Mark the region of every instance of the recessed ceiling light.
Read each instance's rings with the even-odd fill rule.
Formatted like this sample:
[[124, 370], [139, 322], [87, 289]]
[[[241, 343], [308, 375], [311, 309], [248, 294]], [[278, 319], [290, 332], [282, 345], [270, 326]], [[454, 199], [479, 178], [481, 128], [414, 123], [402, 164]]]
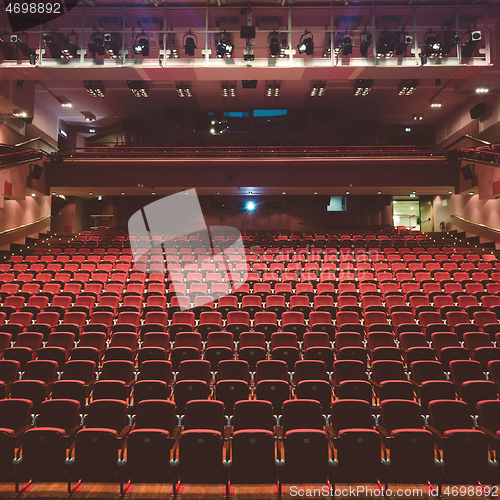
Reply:
[[377, 194], [380, 195], [381, 193], [381, 191], [378, 191]]
[[319, 193], [316, 191], [315, 190], [314, 195], [317, 195]]
[[285, 195], [287, 193], [284, 191], [283, 190], [282, 195]]
[[452, 194], [454, 192], [450, 190], [450, 191], [447, 192], [450, 194]]
[[412, 194], [415, 194], [416, 192], [417, 191], [412, 191]]
[[220, 191], [219, 191], [215, 194], [220, 195]]
[[469, 192], [469, 195], [474, 195], [474, 192]]
[[55, 195], [56, 195], [56, 192], [53, 192], [50, 194]]
[[34, 197], [37, 195], [34, 193], [32, 193], [31, 196]]
[[121, 195], [124, 195], [126, 193], [122, 192], [121, 191]]
[[150, 193], [153, 195], [155, 195], [155, 192]]
[[89, 195], [93, 195], [93, 192], [89, 192]]
[[349, 193], [349, 191], [345, 191], [347, 192], [344, 194], [348, 195]]

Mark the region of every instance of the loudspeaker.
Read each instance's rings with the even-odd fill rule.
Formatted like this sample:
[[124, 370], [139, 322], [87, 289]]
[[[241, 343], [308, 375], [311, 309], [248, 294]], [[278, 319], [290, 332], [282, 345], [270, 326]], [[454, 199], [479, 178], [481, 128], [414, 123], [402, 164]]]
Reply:
[[478, 104], [471, 108], [470, 111], [470, 115], [471, 119], [475, 119], [480, 117], [481, 115], [485, 113], [486, 109], [486, 105], [483, 103], [478, 103]]
[[31, 167], [30, 170], [29, 178], [36, 179], [34, 180], [39, 180], [43, 171], [43, 169], [42, 167], [38, 165], [35, 165]]
[[461, 168], [462, 174], [465, 180], [471, 180], [475, 177], [475, 173], [473, 169], [475, 165], [467, 164], [465, 166]]
[[240, 37], [243, 39], [255, 38], [256, 34], [256, 30], [255, 26], [242, 26], [240, 29]]
[[242, 80], [242, 88], [252, 89], [256, 89], [257, 87], [257, 80]]

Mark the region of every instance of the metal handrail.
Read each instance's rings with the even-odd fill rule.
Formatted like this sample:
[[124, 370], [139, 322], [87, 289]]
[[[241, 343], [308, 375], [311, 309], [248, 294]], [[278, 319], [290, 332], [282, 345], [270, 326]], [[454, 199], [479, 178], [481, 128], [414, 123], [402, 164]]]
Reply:
[[58, 150], [58, 147], [50, 143], [45, 139], [39, 136], [34, 138], [33, 138], [23, 142], [16, 144], [15, 147], [23, 147], [30, 143], [37, 141], [41, 141], [55, 150]]
[[52, 217], [52, 215], [49, 215], [42, 218], [32, 222], [13, 228], [8, 229], [3, 231], [0, 231], [0, 236], [21, 229], [31, 226], [43, 221]]
[[484, 228], [492, 231], [498, 233], [500, 233], [500, 229], [496, 228], [483, 224], [466, 219], [456, 214], [451, 214], [451, 217], [454, 217], [462, 221], [466, 222], [475, 226]]

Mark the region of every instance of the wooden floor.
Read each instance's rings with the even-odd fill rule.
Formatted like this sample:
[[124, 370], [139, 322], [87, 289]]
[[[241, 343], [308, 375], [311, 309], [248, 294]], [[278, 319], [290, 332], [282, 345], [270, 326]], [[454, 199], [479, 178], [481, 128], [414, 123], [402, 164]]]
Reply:
[[[40, 499], [59, 499], [68, 498], [66, 492], [66, 485], [61, 483], [38, 483], [21, 497], [27, 500]], [[221, 500], [222, 496], [222, 487], [218, 485], [186, 485], [179, 500]], [[272, 485], [236, 485], [233, 500], [275, 500]], [[134, 499], [170, 499], [171, 485], [159, 484], [137, 484], [127, 498]], [[119, 498], [119, 485], [113, 484], [89, 484], [85, 485], [74, 498], [103, 499], [114, 499]], [[378, 498], [384, 498], [380, 491], [375, 491], [374, 485], [349, 485], [337, 484], [336, 488], [343, 491], [334, 498], [339, 499], [355, 498], [359, 500]], [[430, 495], [423, 485], [403, 485], [395, 486], [388, 485], [392, 492], [391, 498], [414, 500], [422, 500], [437, 498], [437, 495]], [[315, 498], [328, 499], [333, 497], [323, 495], [318, 491], [323, 486], [315, 484], [316, 485], [297, 485], [297, 491], [290, 490], [290, 485], [285, 485], [285, 494], [281, 497], [286, 499], [299, 498]], [[14, 484], [0, 484], [0, 498], [15, 498]], [[451, 490], [448, 495], [444, 495], [443, 499], [485, 499], [487, 496], [467, 495], [468, 487], [464, 494], [452, 495]], [[363, 488], [359, 494], [349, 494], [349, 486], [352, 492], [358, 487]], [[408, 490], [398, 495], [396, 489]], [[299, 488], [304, 490], [301, 496], [297, 495]]]

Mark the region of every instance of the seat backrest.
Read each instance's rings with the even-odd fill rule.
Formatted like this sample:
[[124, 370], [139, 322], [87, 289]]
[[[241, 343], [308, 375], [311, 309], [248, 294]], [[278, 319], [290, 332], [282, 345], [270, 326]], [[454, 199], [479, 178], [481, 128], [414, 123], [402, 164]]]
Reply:
[[273, 415], [273, 407], [271, 401], [257, 400], [244, 400], [236, 402], [234, 405], [233, 428], [234, 431], [245, 429], [261, 429], [273, 431], [274, 422]]
[[424, 423], [421, 414], [421, 408], [418, 402], [406, 400], [386, 399], [380, 403], [381, 413], [381, 424], [389, 434], [395, 429], [421, 429]]
[[43, 402], [40, 406], [38, 415], [36, 419], [36, 427], [48, 427], [63, 428], [68, 434], [79, 422], [79, 415], [80, 403], [78, 400], [64, 399], [51, 399]]
[[125, 401], [108, 399], [101, 399], [99, 400], [92, 401], [88, 408], [85, 424], [86, 428], [94, 428], [111, 429], [119, 433], [120, 433], [127, 424], [127, 404]]
[[261, 360], [256, 363], [256, 382], [263, 380], [279, 380], [288, 381], [287, 365], [285, 361], [279, 360]]
[[332, 405], [330, 422], [334, 431], [337, 435], [341, 430], [353, 428], [364, 429], [372, 429], [374, 425], [373, 419], [371, 415], [371, 410], [370, 405], [367, 401], [347, 399], [340, 399], [333, 401]]
[[224, 412], [224, 404], [222, 401], [210, 400], [192, 400], [186, 403], [183, 422], [184, 428], [185, 430], [194, 429], [209, 429], [218, 431], [222, 433], [224, 430], [225, 421]]
[[467, 404], [463, 401], [449, 400], [434, 400], [429, 403], [429, 424], [442, 434], [447, 430], [454, 429], [469, 429], [472, 427], [472, 423]]
[[282, 420], [283, 431], [285, 435], [287, 431], [294, 429], [315, 429], [322, 430], [324, 424], [322, 416], [321, 404], [317, 400], [300, 399], [295, 400], [288, 400], [283, 403]]
[[31, 416], [32, 402], [27, 399], [4, 399], [0, 401], [0, 428], [12, 429], [16, 434], [21, 429], [29, 424], [31, 420]]

